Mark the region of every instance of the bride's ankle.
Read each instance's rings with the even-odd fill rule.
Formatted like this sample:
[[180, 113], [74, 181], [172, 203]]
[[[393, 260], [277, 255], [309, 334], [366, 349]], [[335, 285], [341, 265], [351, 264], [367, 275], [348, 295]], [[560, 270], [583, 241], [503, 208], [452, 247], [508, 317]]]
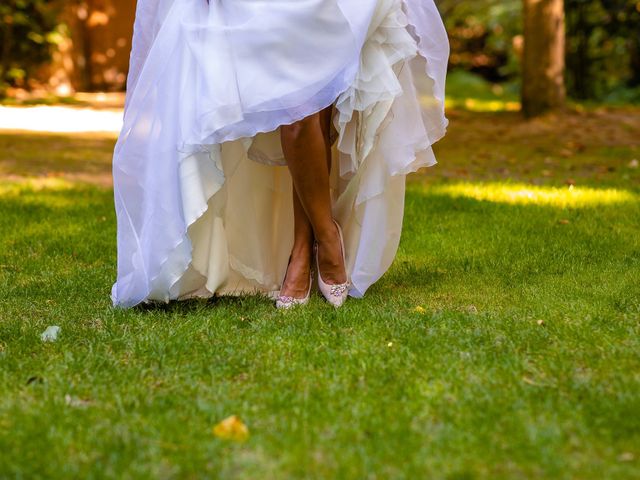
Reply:
[[310, 261], [313, 251], [313, 243], [299, 243], [301, 244], [294, 243], [291, 251], [291, 255], [292, 259], [304, 259]]
[[335, 244], [335, 242], [339, 242], [339, 232], [337, 227], [335, 223], [331, 222], [327, 227], [316, 233], [316, 242], [322, 246]]

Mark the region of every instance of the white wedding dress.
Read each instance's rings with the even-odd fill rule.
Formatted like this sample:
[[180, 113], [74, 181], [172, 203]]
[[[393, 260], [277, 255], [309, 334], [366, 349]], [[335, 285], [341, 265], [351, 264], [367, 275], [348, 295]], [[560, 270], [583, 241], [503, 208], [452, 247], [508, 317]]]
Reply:
[[430, 146], [444, 135], [447, 124], [444, 112], [444, 86], [449, 49], [446, 32], [432, 0], [138, 0], [123, 127], [113, 157], [114, 194], [118, 226], [118, 270], [111, 297], [115, 306], [129, 307], [144, 302], [258, 292], [273, 294], [280, 289], [293, 241], [292, 183], [280, 145], [279, 126], [292, 123], [333, 104], [336, 134], [331, 181], [334, 215], [343, 228], [348, 270], [352, 279], [351, 296], [360, 297], [390, 266], [396, 254], [402, 227], [406, 174], [436, 163]]

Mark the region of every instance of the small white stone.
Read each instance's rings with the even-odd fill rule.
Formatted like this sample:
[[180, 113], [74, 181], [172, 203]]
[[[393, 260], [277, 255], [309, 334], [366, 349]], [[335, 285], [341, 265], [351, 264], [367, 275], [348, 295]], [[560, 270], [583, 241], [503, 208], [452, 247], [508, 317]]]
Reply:
[[55, 342], [61, 329], [59, 326], [49, 326], [41, 335], [41, 340], [44, 342]]
[[78, 408], [83, 408], [88, 406], [92, 403], [90, 401], [66, 394], [65, 397], [65, 401], [66, 405], [71, 407]]

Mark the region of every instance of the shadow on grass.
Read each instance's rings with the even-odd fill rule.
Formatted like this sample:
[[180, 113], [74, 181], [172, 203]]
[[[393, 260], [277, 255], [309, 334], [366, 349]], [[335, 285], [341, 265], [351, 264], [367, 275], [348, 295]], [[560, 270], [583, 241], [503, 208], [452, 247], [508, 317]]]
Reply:
[[271, 306], [273, 302], [267, 295], [261, 294], [245, 294], [241, 295], [232, 295], [214, 296], [207, 298], [193, 298], [177, 301], [164, 302], [156, 301], [137, 305], [134, 309], [140, 312], [186, 313], [198, 311], [204, 308], [219, 308], [232, 309], [238, 312], [249, 311], [255, 307], [266, 306]]

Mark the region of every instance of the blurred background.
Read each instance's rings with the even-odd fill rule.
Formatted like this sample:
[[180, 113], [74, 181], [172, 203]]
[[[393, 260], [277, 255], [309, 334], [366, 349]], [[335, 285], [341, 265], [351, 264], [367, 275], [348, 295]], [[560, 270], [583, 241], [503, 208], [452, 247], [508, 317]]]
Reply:
[[[565, 185], [580, 182], [596, 185], [637, 186], [640, 132], [640, 0], [436, 0], [450, 36], [451, 52], [447, 91], [447, 113], [451, 121], [448, 136], [436, 146], [440, 166], [424, 175], [424, 181], [522, 181], [535, 184]], [[110, 162], [121, 121], [136, 3], [130, 0], [4, 0], [0, 6], [0, 176], [21, 178], [62, 176], [110, 186]]]
[[[436, 0], [452, 40], [450, 94], [457, 96], [460, 90], [487, 100], [517, 101], [522, 91], [523, 74], [535, 75], [536, 71], [527, 72], [523, 38], [529, 21], [532, 34], [531, 43], [535, 50], [527, 55], [543, 70], [548, 53], [540, 50], [562, 49], [564, 58], [552, 59], [565, 65], [555, 65], [561, 72], [568, 97], [573, 100], [616, 104], [640, 102], [640, 0], [479, 0]], [[132, 0], [4, 0], [0, 6], [0, 96], [8, 103], [71, 101], [76, 92], [119, 92], [125, 88], [135, 6]], [[537, 45], [533, 45], [541, 32], [545, 32]]]

